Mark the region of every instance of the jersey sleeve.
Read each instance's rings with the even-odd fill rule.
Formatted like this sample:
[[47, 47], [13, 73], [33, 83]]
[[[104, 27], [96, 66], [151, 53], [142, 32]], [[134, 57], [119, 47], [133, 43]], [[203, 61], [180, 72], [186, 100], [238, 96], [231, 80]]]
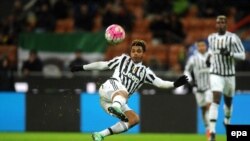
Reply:
[[157, 77], [153, 71], [151, 69], [147, 68], [146, 73], [145, 83], [147, 83], [155, 86], [161, 88], [170, 88], [174, 87], [173, 82], [169, 81], [162, 80], [161, 78]]
[[233, 47], [234, 46], [233, 50], [233, 54], [234, 58], [244, 60], [245, 58], [245, 50], [243, 45], [239, 37], [235, 34], [234, 35], [235, 39], [234, 37]]
[[98, 62], [94, 62], [89, 64], [83, 65], [83, 69], [86, 70], [107, 70], [108, 68], [107, 64], [108, 66], [108, 62], [106, 61], [100, 61]]
[[114, 57], [114, 58], [108, 61], [108, 68], [111, 69], [115, 69], [119, 64], [121, 60], [121, 58], [125, 55], [121, 55], [121, 56]]
[[153, 81], [155, 80], [156, 76], [155, 74], [151, 69], [147, 68], [146, 71], [145, 83], [152, 84], [153, 86]]
[[187, 75], [189, 81], [192, 81], [191, 73], [193, 69], [194, 65], [194, 59], [192, 55], [188, 60], [185, 66], [184, 74]]
[[211, 33], [208, 37], [208, 54], [212, 54], [212, 36], [210, 35], [212, 35]]

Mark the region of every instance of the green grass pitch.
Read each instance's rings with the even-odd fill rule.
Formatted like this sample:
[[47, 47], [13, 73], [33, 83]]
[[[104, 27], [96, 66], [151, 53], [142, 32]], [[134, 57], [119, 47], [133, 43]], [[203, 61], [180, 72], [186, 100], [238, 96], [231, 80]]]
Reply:
[[[92, 141], [91, 134], [73, 133], [55, 133], [51, 132], [47, 133], [35, 132], [28, 132], [24, 133], [0, 133], [0, 141]], [[105, 138], [104, 141], [207, 141], [205, 135], [191, 134], [156, 134], [142, 133], [140, 134], [122, 134], [111, 136]], [[226, 141], [226, 136], [224, 135], [217, 135], [217, 141]]]

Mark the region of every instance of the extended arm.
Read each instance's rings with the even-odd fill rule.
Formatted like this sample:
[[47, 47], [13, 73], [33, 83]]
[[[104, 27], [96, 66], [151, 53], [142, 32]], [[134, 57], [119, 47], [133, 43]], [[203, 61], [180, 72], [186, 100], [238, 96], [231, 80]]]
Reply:
[[108, 66], [108, 62], [104, 61], [99, 61], [101, 62], [94, 62], [89, 64], [83, 65], [76, 65], [71, 68], [72, 73], [73, 72], [77, 71], [92, 70], [105, 70], [109, 69]]
[[154, 81], [153, 80], [153, 85], [157, 86], [155, 87], [164, 88], [170, 88], [174, 87], [174, 82], [169, 81], [165, 81], [157, 77], [156, 77]]
[[108, 62], [104, 61], [99, 61], [101, 62], [95, 62], [85, 65], [83, 65], [83, 69], [86, 70], [105, 70], [109, 69], [108, 66]]
[[176, 80], [174, 82], [168, 81], [163, 80], [158, 77], [155, 78], [153, 82], [153, 85], [157, 86], [155, 87], [164, 88], [170, 88], [175, 87], [175, 88], [183, 85], [187, 83], [188, 81], [188, 80], [187, 76], [183, 75]]

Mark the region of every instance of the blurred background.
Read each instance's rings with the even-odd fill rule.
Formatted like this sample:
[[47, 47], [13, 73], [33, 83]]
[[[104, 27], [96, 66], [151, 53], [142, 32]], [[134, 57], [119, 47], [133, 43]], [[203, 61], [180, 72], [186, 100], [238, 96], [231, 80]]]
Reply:
[[[0, 7], [0, 117], [0, 132], [52, 131], [75, 132], [89, 133], [103, 129], [113, 124], [116, 120], [106, 115], [99, 105], [98, 88], [112, 73], [108, 71], [101, 72], [93, 71], [76, 73], [72, 74], [69, 70], [70, 66], [76, 64], [84, 64], [96, 61], [107, 60], [127, 52], [132, 39], [144, 39], [147, 43], [147, 50], [144, 63], [157, 73], [159, 77], [168, 80], [173, 80], [183, 73], [184, 65], [194, 46], [194, 42], [201, 39], [205, 40], [210, 33], [215, 32], [215, 17], [220, 14], [228, 16], [228, 30], [237, 34], [241, 39], [246, 51], [246, 60], [237, 62], [236, 86], [236, 96], [234, 102], [235, 107], [233, 113], [232, 124], [250, 124], [250, 111], [246, 109], [250, 99], [248, 80], [250, 79], [250, 18], [249, 11], [250, 3], [246, 0], [123, 0], [10, 0], [6, 1], [0, 0]], [[202, 123], [201, 115], [189, 86], [174, 90], [164, 90], [145, 85], [132, 97], [129, 103], [134, 110], [141, 115], [141, 124], [133, 128], [129, 133], [143, 133], [147, 132], [158, 133], [194, 133], [203, 134], [205, 130]], [[104, 37], [105, 28], [114, 23], [122, 25], [126, 32], [126, 39], [121, 43], [114, 46], [109, 46]], [[225, 134], [225, 130], [222, 124], [218, 124], [218, 134]], [[218, 122], [222, 123], [223, 113], [221, 105], [220, 117]]]

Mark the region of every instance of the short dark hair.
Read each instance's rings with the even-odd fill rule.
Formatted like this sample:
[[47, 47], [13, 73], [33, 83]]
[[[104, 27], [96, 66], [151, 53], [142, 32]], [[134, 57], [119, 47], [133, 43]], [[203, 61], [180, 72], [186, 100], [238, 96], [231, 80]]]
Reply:
[[203, 39], [200, 39], [196, 41], [195, 44], [202, 42], [206, 42], [205, 43], [207, 42]]
[[132, 47], [133, 46], [141, 46], [143, 50], [143, 52], [146, 52], [146, 44], [144, 40], [134, 39], [136, 40], [133, 40], [131, 44], [131, 49]]

